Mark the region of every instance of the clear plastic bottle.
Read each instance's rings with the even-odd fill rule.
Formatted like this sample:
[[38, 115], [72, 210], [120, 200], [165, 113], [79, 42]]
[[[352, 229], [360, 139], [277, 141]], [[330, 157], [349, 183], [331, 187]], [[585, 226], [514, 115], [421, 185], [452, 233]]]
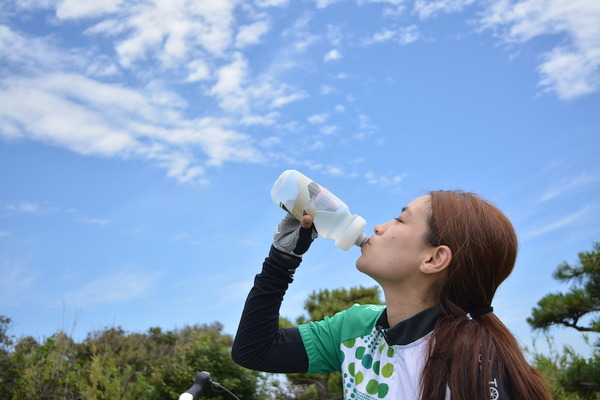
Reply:
[[303, 215], [308, 214], [314, 217], [314, 224], [319, 236], [335, 240], [335, 244], [343, 250], [347, 250], [353, 245], [362, 246], [368, 238], [363, 232], [367, 222], [360, 216], [351, 214], [347, 205], [333, 194], [296, 170], [287, 170], [281, 174], [274, 184], [271, 190], [272, 200], [279, 206], [300, 220]]

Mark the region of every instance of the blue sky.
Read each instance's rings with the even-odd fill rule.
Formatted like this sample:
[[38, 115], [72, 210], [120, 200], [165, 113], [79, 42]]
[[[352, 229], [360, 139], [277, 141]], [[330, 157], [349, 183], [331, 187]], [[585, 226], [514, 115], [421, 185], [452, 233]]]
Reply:
[[[525, 320], [541, 296], [567, 288], [551, 279], [551, 272], [563, 261], [573, 262], [600, 237], [600, 2], [593, 0], [436, 0], [362, 0], [146, 1], [8, 0], [0, 7], [0, 312], [13, 320], [11, 334], [45, 337], [62, 328], [79, 340], [91, 331], [117, 325], [129, 331], [143, 331], [156, 325], [168, 330], [188, 324], [222, 322], [226, 333], [234, 333], [246, 294], [270, 246], [273, 230], [283, 214], [270, 200], [269, 190], [279, 173], [296, 168], [331, 190], [368, 221], [367, 230], [398, 215], [402, 206], [431, 189], [461, 189], [480, 193], [507, 213], [519, 233], [520, 251], [516, 269], [499, 291], [493, 306], [523, 345], [531, 346], [532, 335]], [[355, 270], [358, 247], [345, 252], [322, 238], [312, 246], [283, 305], [282, 314], [292, 319], [302, 314], [303, 301], [312, 290], [375, 284]], [[551, 331], [559, 343], [579, 343], [577, 333], [562, 329]]]

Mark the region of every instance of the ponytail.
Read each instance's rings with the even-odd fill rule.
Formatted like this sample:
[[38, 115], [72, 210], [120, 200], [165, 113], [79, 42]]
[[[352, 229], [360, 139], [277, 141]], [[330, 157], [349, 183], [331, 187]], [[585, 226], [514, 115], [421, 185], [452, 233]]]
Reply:
[[[452, 259], [443, 276], [431, 289], [432, 293], [442, 311], [442, 315], [437, 322], [429, 345], [428, 356], [421, 379], [422, 395], [421, 400], [442, 400], [449, 388], [453, 400], [474, 400], [503, 399], [536, 400], [551, 399], [551, 395], [540, 374], [527, 363], [516, 340], [504, 324], [492, 313], [475, 313], [481, 310], [489, 310], [497, 287], [511, 273], [516, 259], [517, 247], [517, 238], [511, 223], [497, 208], [472, 193], [444, 191], [430, 192], [431, 206], [426, 241], [433, 246], [446, 245], [452, 250]], [[476, 318], [467, 318], [469, 312]]]
[[429, 355], [422, 377], [422, 400], [440, 400], [445, 398], [446, 392], [449, 388], [453, 400], [500, 400], [504, 399], [523, 400], [542, 400], [551, 398], [543, 377], [528, 364], [515, 338], [503, 323], [492, 313], [483, 315], [470, 321], [460, 309], [461, 315], [452, 314], [443, 316], [438, 320], [429, 345]]

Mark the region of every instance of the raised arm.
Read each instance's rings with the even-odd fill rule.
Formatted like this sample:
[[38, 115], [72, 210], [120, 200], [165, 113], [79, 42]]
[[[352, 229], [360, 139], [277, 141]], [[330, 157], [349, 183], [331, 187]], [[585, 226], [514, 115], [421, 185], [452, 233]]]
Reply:
[[312, 217], [306, 215], [300, 224], [292, 215], [287, 215], [278, 226], [269, 255], [264, 261], [261, 273], [256, 275], [253, 286], [247, 298], [232, 349], [233, 360], [240, 365], [251, 369], [269, 372], [287, 373], [308, 371], [308, 358], [297, 328], [279, 329], [279, 311], [285, 292], [292, 281], [294, 272], [301, 262], [301, 255], [307, 251], [316, 234], [312, 225]]

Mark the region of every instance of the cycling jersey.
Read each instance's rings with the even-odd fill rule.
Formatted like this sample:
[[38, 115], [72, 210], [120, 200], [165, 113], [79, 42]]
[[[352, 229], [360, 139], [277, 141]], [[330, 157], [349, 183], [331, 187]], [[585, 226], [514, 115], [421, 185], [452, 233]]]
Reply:
[[[342, 372], [345, 399], [367, 400], [386, 399], [418, 399], [420, 395], [420, 378], [426, 358], [428, 342], [439, 313], [436, 308], [430, 308], [388, 329], [385, 306], [378, 305], [356, 305], [322, 321], [314, 322], [298, 326], [309, 358], [309, 372], [314, 373], [330, 372], [335, 370]], [[449, 392], [445, 398], [449, 399]]]

